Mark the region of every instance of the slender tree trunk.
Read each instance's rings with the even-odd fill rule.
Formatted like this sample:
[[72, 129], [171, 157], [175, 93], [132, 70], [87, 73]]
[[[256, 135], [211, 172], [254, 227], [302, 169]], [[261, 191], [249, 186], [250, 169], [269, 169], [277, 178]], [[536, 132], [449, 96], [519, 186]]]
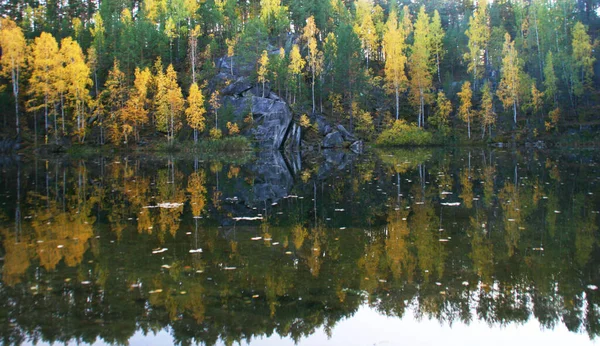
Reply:
[[534, 9], [533, 14], [535, 26], [535, 29], [537, 46], [538, 58], [538, 62], [540, 70], [540, 81], [542, 81], [542, 83], [544, 78], [543, 71], [543, 66], [541, 54], [541, 49], [540, 44], [538, 27], [537, 16]]
[[396, 111], [396, 120], [399, 120], [399, 89], [397, 86], [395, 89]]
[[314, 114], [316, 109], [315, 106], [315, 74], [314, 69], [313, 67], [312, 76], [312, 101], [313, 107], [312, 106], [312, 111]]
[[47, 130], [48, 114], [48, 97], [49, 96], [45, 95], [44, 116], [45, 122], [46, 129], [45, 127], [46, 132], [47, 134]]
[[470, 120], [470, 116], [467, 117], [468, 129], [468, 139], [472, 138], [471, 137], [471, 131]]
[[513, 103], [513, 111], [514, 123], [516, 126], [517, 122], [517, 104], [516, 99]]
[[441, 86], [441, 82], [440, 65], [439, 53], [440, 52], [436, 53], [436, 57], [437, 69], [438, 80]]
[[[61, 115], [63, 123], [63, 125], [65, 121], [64, 108], [64, 100], [62, 92], [61, 91], [60, 97]], [[63, 135], [64, 133], [64, 126], [63, 128]], [[47, 133], [47, 128], [46, 131]]]
[[18, 100], [19, 94], [19, 87], [18, 83], [19, 75], [19, 69], [17, 68], [12, 70], [13, 93], [15, 99], [16, 123], [16, 131], [18, 136], [20, 134], [19, 113], [19, 104]]

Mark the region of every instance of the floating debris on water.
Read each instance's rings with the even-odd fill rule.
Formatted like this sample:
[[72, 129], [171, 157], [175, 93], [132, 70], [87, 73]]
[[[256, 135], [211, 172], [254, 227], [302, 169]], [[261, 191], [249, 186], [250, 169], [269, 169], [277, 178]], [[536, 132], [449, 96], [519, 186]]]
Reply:
[[236, 221], [240, 221], [244, 220], [249, 221], [259, 220], [263, 220], [263, 217], [261, 216], [257, 216], [255, 217], [234, 217], [233, 220]]
[[162, 202], [164, 203], [160, 203], [154, 206], [144, 206], [143, 209], [161, 208], [170, 209], [177, 208], [183, 206], [183, 203], [169, 202]]
[[460, 206], [461, 203], [459, 202], [442, 202], [441, 205], [446, 206]]

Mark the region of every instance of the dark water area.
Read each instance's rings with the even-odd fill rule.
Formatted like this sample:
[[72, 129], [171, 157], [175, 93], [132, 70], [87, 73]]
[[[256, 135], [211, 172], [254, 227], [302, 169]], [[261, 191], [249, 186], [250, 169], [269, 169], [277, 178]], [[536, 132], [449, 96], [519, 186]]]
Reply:
[[4, 344], [57, 343], [223, 345], [337, 344], [341, 345], [406, 344], [492, 344], [519, 343], [594, 344], [600, 333], [600, 252], [598, 247], [600, 202], [600, 156], [593, 152], [547, 152], [460, 148], [372, 151], [358, 157], [348, 152], [328, 152], [317, 158], [287, 157], [279, 153], [261, 153], [251, 160], [234, 164], [183, 157], [115, 156], [86, 159], [0, 159], [0, 335]]

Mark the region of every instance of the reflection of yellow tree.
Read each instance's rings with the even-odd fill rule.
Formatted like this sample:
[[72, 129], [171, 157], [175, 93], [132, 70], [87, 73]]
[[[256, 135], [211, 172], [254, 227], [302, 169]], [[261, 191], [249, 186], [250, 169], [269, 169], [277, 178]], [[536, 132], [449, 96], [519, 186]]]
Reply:
[[462, 188], [460, 197], [463, 201], [466, 208], [472, 208], [473, 196], [473, 183], [472, 185], [470, 170], [464, 169], [460, 175], [460, 183]]
[[265, 282], [265, 292], [270, 311], [270, 316], [272, 317], [275, 315], [276, 309], [279, 305], [277, 297], [282, 296], [286, 294], [287, 290], [291, 285], [285, 278], [284, 276], [273, 273], [269, 273], [266, 277]]
[[471, 248], [472, 248], [470, 256], [473, 262], [473, 266], [478, 275], [484, 283], [489, 283], [492, 279], [494, 258], [493, 245], [491, 241], [486, 238], [486, 231], [475, 218], [471, 217], [470, 220], [470, 227], [468, 234], [471, 239]]
[[21, 282], [22, 275], [24, 274], [29, 267], [32, 254], [28, 245], [30, 239], [18, 239], [15, 233], [5, 228], [0, 231], [4, 239], [3, 242], [3, 247], [5, 251], [4, 258], [4, 264], [2, 268], [2, 281], [9, 286], [13, 286]]
[[357, 264], [361, 274], [360, 289], [364, 290], [371, 293], [377, 288], [378, 284], [380, 263], [384, 250], [381, 242], [370, 242], [365, 249], [363, 256], [359, 259]]
[[292, 237], [294, 245], [296, 249], [296, 250], [300, 250], [308, 234], [307, 230], [306, 230], [302, 225], [298, 224], [292, 227]]
[[191, 205], [192, 211], [193, 216], [200, 216], [205, 207], [206, 203], [206, 196], [207, 190], [205, 186], [206, 182], [206, 179], [204, 171], [200, 171], [190, 175], [188, 179], [187, 191], [189, 195], [189, 200]]
[[309, 250], [308, 266], [312, 275], [315, 277], [319, 277], [322, 260], [321, 256], [322, 252], [322, 244], [324, 236], [323, 229], [319, 228], [311, 229], [310, 238], [312, 241], [312, 246]]
[[598, 230], [596, 219], [596, 214], [592, 213], [588, 210], [585, 210], [585, 197], [580, 194], [575, 197], [574, 210], [576, 216], [584, 216], [582, 217], [576, 217], [575, 240], [575, 259], [577, 264], [582, 267], [588, 263], [596, 244], [595, 234]]
[[162, 170], [158, 172], [157, 183], [159, 203], [167, 203], [171, 204], [169, 208], [165, 207], [159, 208], [158, 223], [160, 232], [159, 234], [159, 238], [162, 242], [164, 239], [164, 235], [168, 232], [174, 237], [179, 228], [181, 215], [183, 211], [183, 203], [185, 200], [185, 195], [183, 190], [179, 184], [183, 179], [181, 172], [175, 171], [174, 167], [172, 167], [167, 170]]
[[[443, 244], [439, 241], [438, 230], [433, 226], [434, 210], [430, 203], [427, 204], [415, 205], [413, 209], [413, 215], [410, 220], [410, 228], [414, 236], [417, 253], [418, 266], [426, 282], [427, 282], [432, 271], [436, 270], [439, 278], [443, 276], [445, 260], [447, 256], [447, 252]], [[421, 193], [415, 193], [415, 200], [423, 200], [417, 196]], [[419, 189], [414, 192], [420, 192], [420, 187]]]
[[483, 197], [486, 207], [490, 207], [495, 194], [494, 192], [494, 188], [496, 171], [495, 167], [490, 165], [484, 168], [484, 176]]
[[515, 185], [507, 181], [498, 195], [501, 203], [504, 217], [505, 237], [505, 241], [508, 248], [508, 255], [512, 256], [519, 243], [520, 237], [520, 226], [522, 222], [521, 217], [521, 211], [518, 190]]
[[389, 266], [393, 275], [394, 279], [398, 279], [404, 271], [408, 276], [408, 281], [412, 283], [412, 278], [415, 267], [415, 261], [410, 252], [409, 251], [409, 241], [408, 237], [410, 233], [407, 219], [409, 212], [405, 209], [399, 209], [401, 210], [389, 212], [388, 223], [387, 228], [388, 232], [388, 236], [385, 241], [385, 249]]
[[49, 208], [43, 213], [38, 213], [38, 217], [31, 222], [37, 239], [36, 250], [41, 265], [47, 270], [54, 270], [57, 264], [63, 259], [68, 266], [74, 266], [80, 263], [86, 250], [89, 246], [88, 241], [93, 235], [92, 225], [95, 219], [89, 216], [89, 210], [75, 210], [64, 212], [57, 208], [55, 203], [51, 203]]

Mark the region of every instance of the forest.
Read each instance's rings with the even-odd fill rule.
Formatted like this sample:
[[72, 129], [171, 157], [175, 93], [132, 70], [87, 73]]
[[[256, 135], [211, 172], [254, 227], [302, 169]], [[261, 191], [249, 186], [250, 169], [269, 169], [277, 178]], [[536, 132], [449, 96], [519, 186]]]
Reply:
[[599, 2], [594, 0], [503, 0], [490, 1], [304, 0], [67, 0], [17, 0], [0, 2], [1, 87], [2, 133], [36, 145], [67, 140], [76, 143], [127, 145], [151, 140], [167, 142], [200, 141], [247, 133], [253, 122], [252, 116], [236, 120], [222, 103], [218, 81], [225, 65], [233, 76], [244, 70], [257, 88], [272, 90], [290, 105], [295, 121], [309, 133], [315, 130], [315, 113], [348, 128], [362, 139], [384, 145], [461, 141], [534, 140], [574, 130], [590, 132], [599, 122], [596, 65]]

